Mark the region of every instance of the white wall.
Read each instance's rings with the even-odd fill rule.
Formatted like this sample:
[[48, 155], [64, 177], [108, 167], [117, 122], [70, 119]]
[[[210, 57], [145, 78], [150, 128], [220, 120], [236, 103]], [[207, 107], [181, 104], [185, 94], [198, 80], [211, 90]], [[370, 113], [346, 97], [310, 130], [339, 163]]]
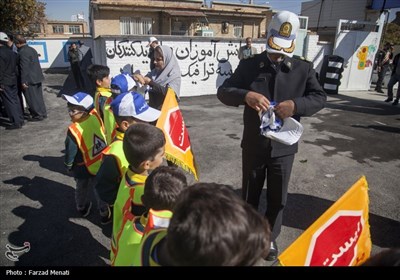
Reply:
[[[217, 89], [228, 76], [236, 69], [238, 64], [237, 51], [244, 41], [217, 40], [216, 38], [191, 38], [183, 39], [179, 38], [179, 41], [170, 38], [160, 39], [161, 43], [172, 47], [178, 59], [182, 75], [181, 96], [195, 96], [216, 94]], [[86, 45], [92, 48], [95, 63], [109, 66], [113, 76], [119, 73], [121, 68], [125, 71], [139, 70], [145, 75], [149, 70], [149, 60], [147, 56], [147, 36], [129, 38], [113, 37], [97, 38], [94, 42], [91, 38], [83, 39]], [[70, 65], [67, 59], [67, 50], [70, 43], [78, 39], [63, 40], [59, 39], [29, 40], [28, 43], [38, 51], [42, 68], [69, 67]], [[320, 67], [319, 63], [325, 54], [332, 54], [332, 50], [327, 46], [318, 43], [318, 35], [310, 40], [305, 40], [306, 58], [314, 62], [314, 67]], [[260, 52], [264, 51], [265, 47], [263, 40], [259, 40], [259, 42], [253, 41], [253, 45]]]
[[[195, 96], [216, 94], [217, 89], [228, 76], [236, 69], [239, 62], [238, 57], [238, 50], [241, 42], [217, 41], [211, 38], [208, 41], [203, 39], [199, 40], [188, 38], [187, 40], [177, 41], [163, 40], [160, 44], [172, 47], [174, 53], [178, 59], [182, 75], [181, 96]], [[120, 73], [120, 68], [125, 71], [138, 70], [144, 75], [150, 71], [148, 55], [147, 41], [136, 40], [108, 39], [105, 40], [106, 52], [106, 63], [110, 70], [112, 76]], [[253, 45], [260, 52], [264, 50], [264, 44], [254, 42]]]
[[305, 58], [310, 61], [312, 61], [314, 65], [314, 69], [319, 73], [320, 72], [324, 56], [327, 55], [332, 55], [333, 51], [333, 43], [325, 42], [319, 42], [319, 36], [315, 34], [308, 34], [305, 47], [306, 51]]
[[[28, 45], [34, 48], [38, 52], [39, 56], [39, 60], [40, 64], [43, 69], [51, 68], [64, 67], [69, 67], [70, 65], [67, 55], [69, 46], [72, 42], [76, 42], [79, 40], [77, 39], [39, 39], [35, 40], [27, 40]], [[89, 39], [79, 39], [81, 41], [87, 46], [92, 47], [93, 42], [91, 38]]]

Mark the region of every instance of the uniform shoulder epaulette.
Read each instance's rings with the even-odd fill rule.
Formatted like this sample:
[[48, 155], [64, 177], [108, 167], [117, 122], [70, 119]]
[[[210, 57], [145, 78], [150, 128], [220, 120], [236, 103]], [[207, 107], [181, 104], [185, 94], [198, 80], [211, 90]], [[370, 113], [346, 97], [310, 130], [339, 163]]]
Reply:
[[293, 58], [296, 59], [301, 60], [306, 62], [311, 63], [311, 61], [307, 60], [305, 57], [296, 55], [293, 55]]

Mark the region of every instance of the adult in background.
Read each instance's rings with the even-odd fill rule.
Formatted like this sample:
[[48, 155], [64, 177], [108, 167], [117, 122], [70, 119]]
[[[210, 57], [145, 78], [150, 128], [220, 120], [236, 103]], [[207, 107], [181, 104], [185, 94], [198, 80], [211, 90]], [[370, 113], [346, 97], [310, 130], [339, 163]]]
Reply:
[[174, 90], [178, 100], [180, 95], [181, 79], [181, 73], [179, 65], [177, 60], [173, 53], [172, 49], [168, 46], [156, 46], [154, 53], [154, 58], [155, 68], [148, 74], [145, 77], [140, 74], [135, 74], [134, 79], [143, 85], [147, 85], [150, 86], [149, 93], [149, 106], [160, 110], [164, 101], [168, 88], [169, 86]]
[[81, 72], [80, 65], [80, 52], [77, 47], [76, 43], [72, 43], [69, 48], [68, 55], [68, 59], [70, 63], [72, 72], [76, 87], [76, 89], [80, 91], [84, 90], [83, 84], [84, 86], [84, 84]]
[[247, 37], [246, 40], [246, 45], [243, 46], [239, 48], [239, 51], [238, 56], [239, 60], [246, 59], [252, 57], [258, 53], [256, 48], [254, 47], [252, 47], [252, 39], [251, 37]]
[[22, 35], [17, 35], [15, 38], [15, 42], [18, 49], [18, 65], [20, 73], [21, 79], [21, 84], [31, 116], [30, 121], [40, 121], [47, 118], [47, 112], [46, 107], [44, 101], [42, 89], [42, 84], [44, 77], [40, 66], [38, 54], [35, 49], [27, 45], [26, 40]]
[[388, 98], [384, 101], [387, 102], [391, 102], [393, 99], [393, 88], [395, 84], [399, 82], [397, 90], [396, 98], [392, 104], [394, 106], [398, 105], [400, 97], [400, 53], [394, 57], [393, 62], [393, 69], [391, 77], [388, 83], [388, 92], [387, 90]]
[[225, 80], [218, 90], [217, 96], [222, 103], [232, 106], [244, 105], [244, 130], [241, 144], [242, 150], [242, 194], [244, 199], [256, 209], [258, 209], [260, 197], [266, 178], [267, 179], [266, 202], [267, 206], [265, 216], [268, 220], [272, 228], [271, 247], [267, 260], [271, 261], [277, 259], [278, 251], [276, 240], [281, 230], [283, 210], [286, 204], [289, 181], [295, 154], [298, 149], [298, 144], [287, 145], [265, 137], [261, 135], [260, 127], [261, 123], [259, 113], [267, 110], [273, 101], [276, 102], [274, 113], [281, 119], [292, 117], [299, 120], [301, 116], [310, 116], [323, 108], [326, 101], [326, 94], [321, 87], [316, 77], [313, 64], [293, 57], [296, 34], [299, 27], [299, 19], [295, 14], [287, 11], [281, 11], [275, 15], [269, 26], [266, 48], [264, 52], [241, 62], [231, 77]]
[[87, 72], [88, 67], [93, 64], [92, 62], [93, 56], [91, 50], [88, 46], [85, 45], [83, 41], [78, 41], [79, 47], [78, 52], [79, 50], [79, 55], [80, 65], [81, 75], [83, 78], [83, 89], [93, 97], [96, 89], [95, 86], [90, 79]]
[[150, 60], [150, 70], [153, 70], [155, 68], [154, 59], [154, 51], [157, 46], [159, 46], [159, 42], [156, 37], [150, 37], [148, 41], [149, 42], [147, 46], [148, 48], [149, 46], [149, 52], [148, 57]]
[[377, 69], [378, 79], [376, 83], [375, 91], [380, 92], [378, 93], [383, 93], [382, 86], [383, 81], [387, 71], [388, 70], [391, 63], [391, 61], [393, 57], [393, 46], [391, 43], [387, 42], [384, 47], [384, 49], [379, 51], [378, 54], [378, 62]]
[[24, 123], [23, 113], [20, 105], [20, 101], [18, 96], [17, 77], [17, 55], [8, 47], [9, 37], [4, 33], [0, 31], [0, 91], [1, 99], [3, 103], [8, 117], [11, 123], [11, 125], [5, 128], [8, 130], [13, 129], [18, 129], [22, 127]]

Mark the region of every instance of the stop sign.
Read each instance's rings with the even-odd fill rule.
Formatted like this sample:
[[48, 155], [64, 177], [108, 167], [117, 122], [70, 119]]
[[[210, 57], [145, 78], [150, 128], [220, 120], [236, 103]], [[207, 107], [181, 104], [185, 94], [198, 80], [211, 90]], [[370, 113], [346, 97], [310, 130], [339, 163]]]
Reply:
[[358, 241], [364, 226], [364, 221], [362, 215], [362, 211], [339, 211], [317, 230], [312, 237], [305, 264], [307, 266], [349, 266], [357, 256], [357, 243]]
[[169, 110], [164, 127], [164, 131], [167, 132], [167, 137], [169, 137], [171, 145], [180, 150], [184, 153], [190, 148], [190, 143], [187, 130], [180, 111], [178, 106]]

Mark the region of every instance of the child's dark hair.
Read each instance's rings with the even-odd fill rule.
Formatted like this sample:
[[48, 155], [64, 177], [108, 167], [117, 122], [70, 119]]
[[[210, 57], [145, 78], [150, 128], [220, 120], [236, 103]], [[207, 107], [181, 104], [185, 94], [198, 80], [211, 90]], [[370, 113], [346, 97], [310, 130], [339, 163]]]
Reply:
[[176, 201], [178, 197], [181, 192], [187, 185], [187, 180], [185, 174], [180, 170], [176, 167], [164, 166], [160, 166], [153, 170], [146, 180], [144, 191], [142, 198], [144, 204], [148, 209], [151, 208], [155, 210], [168, 210], [172, 211]]
[[125, 156], [127, 160], [130, 165], [136, 168], [144, 161], [149, 160], [153, 160], [156, 155], [160, 152], [160, 149], [164, 147], [166, 142], [164, 134], [162, 130], [156, 127], [146, 123], [139, 123], [129, 127], [126, 131], [123, 142], [123, 148]]
[[115, 120], [118, 125], [120, 125], [123, 121], [127, 121], [129, 123], [134, 123], [132, 122], [140, 123], [144, 123], [144, 121], [134, 118], [136, 117], [130, 116], [118, 116], [114, 115]]
[[96, 85], [96, 81], [99, 80], [103, 80], [103, 78], [108, 77], [110, 74], [110, 70], [108, 66], [93, 64], [89, 66], [87, 70], [87, 73], [91, 81]]
[[213, 183], [198, 183], [184, 189], [181, 193], [174, 208], [166, 239], [166, 247], [172, 265], [185, 266], [248, 266], [253, 265], [268, 254], [270, 245], [270, 229], [267, 220], [236, 194], [230, 186]]

